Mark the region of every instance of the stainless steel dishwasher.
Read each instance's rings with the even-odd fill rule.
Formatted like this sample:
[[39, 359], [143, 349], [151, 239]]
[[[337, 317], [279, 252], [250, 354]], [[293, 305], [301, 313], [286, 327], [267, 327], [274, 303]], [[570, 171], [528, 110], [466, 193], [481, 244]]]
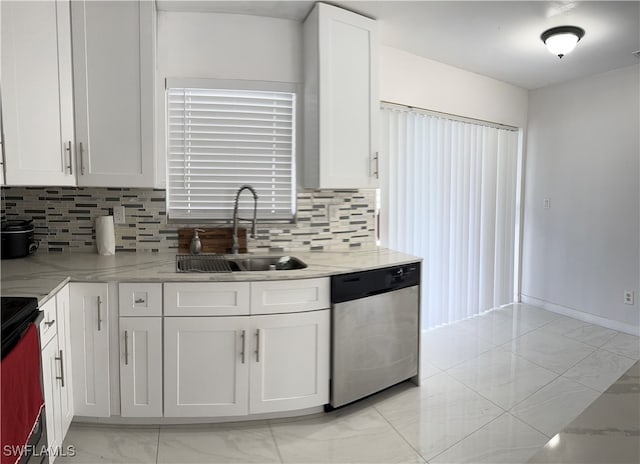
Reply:
[[418, 375], [419, 352], [420, 300], [419, 294], [420, 263], [333, 276], [331, 281], [332, 319], [331, 388], [329, 409], [339, 407], [372, 394], [403, 381]]

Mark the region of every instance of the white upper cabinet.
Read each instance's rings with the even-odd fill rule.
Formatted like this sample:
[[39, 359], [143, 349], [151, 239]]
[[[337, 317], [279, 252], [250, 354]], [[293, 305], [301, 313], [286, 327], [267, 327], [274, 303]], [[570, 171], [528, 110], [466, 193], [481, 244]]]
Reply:
[[70, 14], [70, 4], [68, 0], [23, 2], [1, 2], [2, 105], [6, 175], [6, 185], [75, 185], [75, 167], [73, 162], [74, 138]]
[[155, 20], [154, 1], [73, 1], [71, 9], [73, 40], [73, 69], [75, 96], [76, 136], [78, 155], [78, 186], [127, 187], [154, 187], [154, 160], [153, 156], [154, 124]]
[[304, 134], [304, 188], [375, 188], [378, 182], [377, 134], [378, 94], [377, 71], [377, 44], [376, 21], [334, 6], [318, 2], [304, 23], [304, 97], [305, 111]]

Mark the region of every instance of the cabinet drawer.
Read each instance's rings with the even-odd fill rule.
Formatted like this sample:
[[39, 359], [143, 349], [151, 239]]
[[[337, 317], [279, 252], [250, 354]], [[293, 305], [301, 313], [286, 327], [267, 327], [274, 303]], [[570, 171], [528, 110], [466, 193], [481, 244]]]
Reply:
[[40, 334], [41, 348], [45, 347], [50, 340], [57, 334], [57, 327], [58, 323], [56, 312], [56, 300], [55, 296], [39, 307], [44, 316], [40, 323]]
[[211, 316], [250, 315], [250, 282], [216, 282], [214, 283], [164, 283], [164, 315], [169, 316]]
[[252, 305], [251, 314], [265, 314], [299, 312], [321, 309], [326, 309], [330, 307], [330, 278], [319, 278], [311, 279], [265, 282], [253, 282], [251, 288], [251, 297]]
[[162, 284], [158, 283], [119, 283], [119, 316], [162, 316]]

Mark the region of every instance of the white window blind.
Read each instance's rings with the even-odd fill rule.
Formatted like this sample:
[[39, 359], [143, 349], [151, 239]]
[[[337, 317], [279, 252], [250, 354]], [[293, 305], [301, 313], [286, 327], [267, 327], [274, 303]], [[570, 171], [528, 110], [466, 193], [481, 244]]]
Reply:
[[[168, 129], [167, 152], [167, 210], [169, 218], [228, 220], [232, 218], [235, 194], [239, 187], [246, 184], [253, 186], [258, 194], [258, 218], [262, 220], [291, 221], [295, 213], [295, 93], [270, 91], [169, 87], [167, 91]], [[247, 219], [253, 215], [253, 197], [244, 191], [239, 204], [239, 215]]]
[[514, 301], [514, 266], [516, 254], [516, 221], [519, 135], [517, 131], [456, 120], [385, 105], [382, 110], [382, 151], [387, 167], [381, 170], [382, 203], [381, 240], [383, 245], [424, 258], [422, 272], [422, 294], [423, 328], [429, 328], [463, 319]]

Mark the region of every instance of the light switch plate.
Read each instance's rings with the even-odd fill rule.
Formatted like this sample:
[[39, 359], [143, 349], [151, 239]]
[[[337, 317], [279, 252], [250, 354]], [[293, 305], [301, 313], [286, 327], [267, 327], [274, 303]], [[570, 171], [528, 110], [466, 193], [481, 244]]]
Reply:
[[126, 223], [125, 214], [125, 207], [123, 206], [117, 206], [115, 207], [114, 208], [114, 223], [117, 224], [124, 224]]

